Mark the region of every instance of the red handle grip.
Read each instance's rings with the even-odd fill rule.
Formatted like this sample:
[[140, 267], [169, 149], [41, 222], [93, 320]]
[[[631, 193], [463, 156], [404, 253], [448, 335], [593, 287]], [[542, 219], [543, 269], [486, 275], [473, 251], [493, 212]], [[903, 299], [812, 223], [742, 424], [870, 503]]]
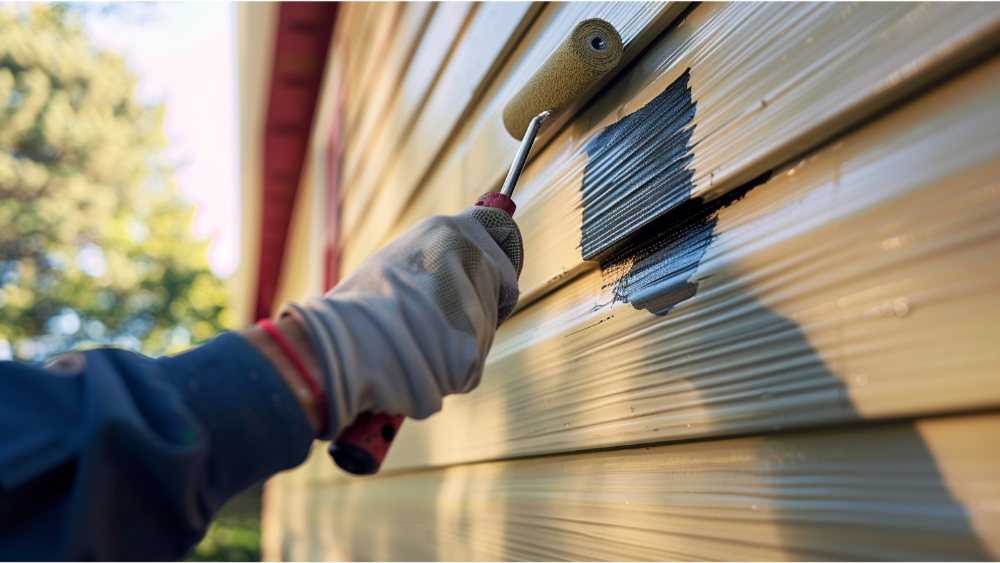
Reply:
[[401, 415], [392, 415], [367, 411], [358, 416], [354, 423], [340, 434], [336, 441], [329, 446], [329, 453], [339, 467], [350, 473], [358, 475], [368, 475], [376, 473], [379, 469], [385, 456], [405, 417]]
[[[391, 415], [368, 411], [358, 416], [354, 423], [340, 434], [336, 441], [329, 446], [329, 452], [338, 466], [352, 474], [361, 475], [368, 475], [377, 473], [387, 452], [405, 417], [401, 415]], [[498, 208], [513, 216], [516, 206], [510, 198], [498, 192], [490, 192], [480, 197], [474, 205]]]
[[483, 195], [475, 202], [474, 206], [492, 207], [505, 211], [508, 215], [512, 217], [516, 209], [515, 203], [507, 196], [498, 192], [488, 192]]

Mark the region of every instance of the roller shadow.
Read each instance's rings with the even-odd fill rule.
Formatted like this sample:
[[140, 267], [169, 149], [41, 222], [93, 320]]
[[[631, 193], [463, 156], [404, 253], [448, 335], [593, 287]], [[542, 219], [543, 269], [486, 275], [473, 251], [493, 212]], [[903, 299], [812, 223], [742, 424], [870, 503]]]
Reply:
[[[762, 478], [770, 488], [733, 493], [731, 481], [722, 480], [704, 501], [719, 510], [716, 517], [697, 534], [726, 541], [725, 526], [731, 524], [737, 534], [751, 503], [767, 531], [746, 553], [778, 548], [790, 559], [831, 560], [992, 560], [991, 554], [983, 547], [961, 503], [952, 496], [931, 452], [911, 423], [866, 425], [848, 399], [845, 386], [816, 353], [797, 324], [748, 297], [750, 290], [737, 284], [685, 298], [661, 315], [665, 319], [695, 314], [689, 304], [720, 311], [722, 325], [706, 331], [687, 331], [685, 346], [693, 352], [732, 347], [733, 354], [724, 370], [713, 370], [708, 376], [679, 375], [684, 369], [663, 371], [661, 383], [681, 377], [696, 390], [707, 436], [678, 437], [680, 443], [764, 434], [774, 439], [773, 449], [787, 448], [792, 460], [830, 455], [830, 462], [819, 461], [803, 472], [777, 462]], [[684, 549], [670, 550], [671, 542], [686, 546], [693, 531], [662, 532], [671, 522], [631, 521], [597, 513], [568, 520], [558, 512], [564, 498], [602, 491], [601, 478], [569, 476], [554, 491], [508, 491], [502, 509], [488, 517], [504, 518], [505, 539], [497, 556], [506, 559], [672, 559], [684, 556]], [[586, 403], [571, 401], [559, 406], [563, 420], [587, 419]], [[580, 536], [582, 529], [604, 527], [623, 538], [622, 543]], [[871, 450], [873, 441], [890, 454], [871, 454], [867, 462], [852, 465], [852, 447]], [[678, 488], [666, 472], [655, 490], [644, 491], [653, 497]], [[647, 534], [651, 541], [647, 552], [623, 539], [636, 534]], [[653, 446], [667, 452], [674, 440], [622, 446], [631, 451]], [[678, 515], [689, 506], [689, 498], [707, 494], [702, 490], [678, 497]], [[796, 451], [794, 444], [806, 434], [820, 446]], [[577, 374], [571, 371], [558, 375], [562, 385], [571, 389]], [[816, 431], [815, 422], [818, 418], [841, 428]], [[661, 417], [669, 418], [673, 406], [667, 402], [660, 406]], [[635, 383], [644, 388], [655, 384], [655, 374]], [[614, 331], [614, 326], [597, 325], [589, 332]], [[618, 410], [627, 412], [632, 399], [623, 398]], [[541, 530], [547, 530], [544, 543], [533, 543]], [[547, 463], [558, 463], [561, 455], [547, 456]], [[525, 409], [524, 404], [510, 403], [509, 409]], [[634, 495], [635, 502], [643, 502], [643, 494]], [[697, 274], [689, 279], [697, 287]], [[532, 360], [524, 358], [526, 370]]]

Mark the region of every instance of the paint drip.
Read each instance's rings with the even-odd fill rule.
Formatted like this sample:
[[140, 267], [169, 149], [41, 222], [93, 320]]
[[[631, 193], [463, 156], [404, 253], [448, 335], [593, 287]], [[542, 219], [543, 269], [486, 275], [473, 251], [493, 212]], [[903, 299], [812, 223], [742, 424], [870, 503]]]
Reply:
[[688, 69], [651, 102], [604, 130], [587, 145], [588, 161], [585, 167], [582, 187], [584, 204], [581, 243], [583, 259], [600, 261], [613, 300], [598, 307], [621, 301], [662, 316], [679, 303], [695, 295], [698, 283], [688, 281], [699, 265], [713, 238], [719, 210], [742, 198], [748, 191], [769, 178], [768, 172], [710, 202], [692, 198], [694, 169], [689, 168], [696, 146], [690, 145], [697, 102], [692, 101]]

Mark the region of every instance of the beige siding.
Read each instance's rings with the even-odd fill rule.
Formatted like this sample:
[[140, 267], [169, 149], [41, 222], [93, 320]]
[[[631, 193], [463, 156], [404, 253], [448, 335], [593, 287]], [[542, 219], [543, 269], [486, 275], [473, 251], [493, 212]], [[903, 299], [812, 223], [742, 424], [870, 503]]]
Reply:
[[237, 315], [237, 326], [244, 326], [253, 321], [259, 263], [261, 223], [261, 201], [263, 192], [262, 165], [264, 132], [276, 31], [278, 7], [273, 1], [237, 4], [238, 23], [240, 142], [240, 259], [234, 285], [233, 308]]
[[[409, 167], [390, 169], [395, 175], [380, 179], [375, 196], [363, 221], [353, 218], [349, 200], [345, 205], [344, 257], [343, 264], [346, 273], [380, 246], [394, 228], [401, 226], [399, 219], [419, 190], [438, 201], [436, 212], [455, 206], [464, 207], [484, 192], [498, 188], [519, 144], [505, 132], [500, 115], [504, 105], [541, 65], [577, 22], [590, 17], [602, 17], [615, 25], [625, 42], [626, 60], [635, 56], [651, 39], [649, 29], [662, 30], [683, 7], [675, 3], [652, 2], [547, 3], [510, 56], [505, 60], [499, 73], [487, 89], [482, 102], [471, 108], [459, 104], [450, 108], [451, 113], [468, 112], [468, 116], [450, 133], [456, 137], [450, 146], [455, 150], [438, 153], [432, 162], [425, 162], [416, 168]], [[483, 158], [498, 171], [493, 176], [480, 168], [476, 157]], [[425, 143], [422, 137], [409, 137], [407, 146], [419, 147]], [[345, 178], [345, 186], [362, 189], [368, 184], [361, 180], [356, 186], [352, 178]], [[447, 132], [454, 123], [446, 117], [439, 127]], [[462, 188], [468, 182], [475, 191], [466, 193]], [[431, 174], [424, 186], [420, 183], [427, 174]], [[374, 173], [384, 174], [380, 167], [375, 167]], [[372, 148], [386, 146], [375, 144]]]
[[636, 449], [457, 466], [436, 470], [346, 480], [305, 488], [289, 475], [275, 483], [282, 496], [274, 516], [286, 524], [280, 558], [299, 560], [354, 558], [365, 560], [817, 560], [985, 560], [1000, 556], [1000, 472], [994, 471], [1000, 462], [1000, 417], [994, 415], [930, 420], [865, 428], [646, 447]]
[[[319, 443], [308, 463], [269, 482], [264, 520], [266, 557], [282, 559], [979, 559], [1000, 557], [1000, 417], [1000, 272], [1000, 57], [1000, 7], [990, 4], [607, 3], [346, 5], [339, 16], [320, 114], [282, 280], [281, 300], [317, 292], [327, 145], [337, 95], [343, 99], [341, 272], [345, 274], [379, 246], [427, 214], [456, 212], [499, 184], [518, 144], [503, 129], [499, 113], [577, 21], [600, 15], [616, 25], [626, 42], [626, 61], [540, 139], [515, 194], [526, 253], [519, 309], [499, 331], [479, 390], [447, 399], [441, 414], [405, 424], [379, 477], [358, 480], [340, 473]], [[664, 316], [610, 301], [609, 274], [581, 258], [581, 184], [588, 155], [584, 146], [600, 132], [650, 102], [688, 69], [693, 102], [692, 196], [711, 200], [767, 170], [771, 178], [713, 216], [712, 240], [688, 280], [698, 289]]]

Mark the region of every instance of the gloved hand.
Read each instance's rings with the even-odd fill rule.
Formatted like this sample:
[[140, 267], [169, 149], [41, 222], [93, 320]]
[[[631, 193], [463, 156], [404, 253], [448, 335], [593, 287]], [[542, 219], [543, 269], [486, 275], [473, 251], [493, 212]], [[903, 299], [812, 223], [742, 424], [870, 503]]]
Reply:
[[300, 305], [290, 305], [304, 317], [316, 352], [323, 367], [330, 418], [324, 439], [333, 439], [361, 413], [370, 410], [423, 419], [441, 409], [443, 395], [468, 392], [477, 386], [496, 330], [516, 305], [523, 250], [520, 232], [512, 218], [503, 211], [487, 207], [473, 207], [453, 216], [432, 216], [421, 221], [364, 261], [352, 274], [321, 298], [309, 298]]

